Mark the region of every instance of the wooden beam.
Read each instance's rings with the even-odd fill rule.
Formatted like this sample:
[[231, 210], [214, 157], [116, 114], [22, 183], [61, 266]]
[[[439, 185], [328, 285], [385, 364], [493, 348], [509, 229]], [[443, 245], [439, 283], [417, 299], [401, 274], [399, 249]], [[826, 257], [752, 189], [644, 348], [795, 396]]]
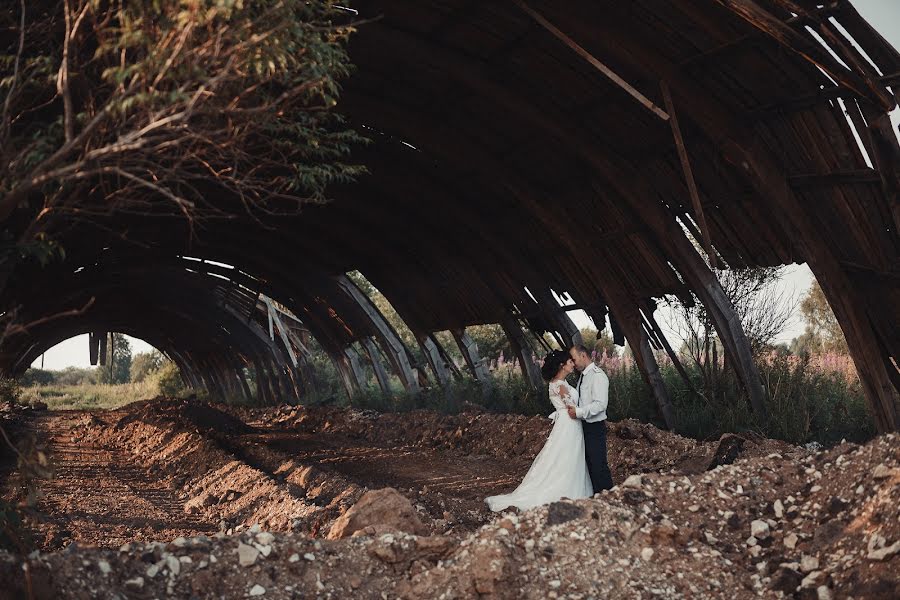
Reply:
[[562, 338], [564, 346], [569, 347], [576, 344], [580, 344], [583, 342], [580, 331], [571, 319], [564, 307], [559, 305], [558, 301], [554, 297], [550, 290], [546, 288], [541, 288], [532, 290], [544, 314], [554, 326], [555, 330], [559, 333]]
[[795, 189], [800, 189], [813, 187], [842, 185], [851, 184], [881, 184], [882, 180], [877, 171], [872, 169], [858, 169], [856, 170], [847, 170], [821, 174], [817, 173], [803, 174], [796, 174], [787, 176], [788, 183]]
[[414, 394], [420, 391], [418, 380], [410, 363], [408, 351], [399, 336], [378, 309], [364, 293], [344, 274], [335, 278], [339, 288], [358, 305], [364, 315], [369, 318], [390, 361], [407, 390]]
[[677, 425], [675, 411], [654, 355], [650, 346], [647, 335], [643, 327], [638, 326], [639, 334], [639, 352], [640, 360], [638, 364], [642, 364], [642, 370], [657, 399], [657, 404], [668, 429], [672, 431], [676, 431]]
[[897, 104], [885, 90], [878, 86], [873, 86], [859, 73], [847, 70], [839, 63], [815, 40], [800, 34], [752, 0], [716, 0], [751, 25], [769, 35], [787, 49], [797, 54], [826, 72], [833, 80], [862, 98], [871, 99], [887, 112]]
[[453, 329], [451, 332], [461, 352], [466, 363], [474, 377], [485, 386], [489, 386], [491, 382], [490, 374], [484, 360], [480, 356], [476, 344], [464, 329]]
[[362, 345], [368, 356], [371, 363], [379, 386], [381, 390], [386, 396], [391, 394], [390, 384], [388, 375], [381, 360], [380, 352], [372, 338], [368, 337], [362, 340]]
[[538, 365], [534, 362], [532, 349], [517, 319], [511, 313], [500, 323], [503, 329], [514, 353], [519, 362], [523, 374], [532, 389], [541, 389], [543, 386], [543, 380]]
[[697, 218], [708, 259], [713, 268], [717, 268], [717, 257], [713, 247], [709, 231], [688, 155], [669, 88], [664, 80], [660, 82], [661, 90], [669, 117], [669, 121], [673, 134], [675, 144], [681, 164], [685, 181], [688, 188], [691, 201], [694, 209], [694, 213]]
[[107, 345], [108, 345], [109, 336], [107, 332], [96, 332], [95, 334], [98, 338], [98, 346], [99, 344], [98, 353], [98, 364], [101, 366], [106, 366], [107, 357], [108, 351]]
[[531, 8], [524, 2], [520, 0], [514, 0], [520, 8], [540, 25], [580, 56], [610, 80], [658, 117], [663, 120], [668, 120], [669, 115], [630, 84], [546, 19], [539, 13]]
[[444, 386], [450, 381], [450, 372], [442, 356], [437, 342], [432, 334], [419, 333], [416, 336], [420, 346], [434, 374], [439, 385]]

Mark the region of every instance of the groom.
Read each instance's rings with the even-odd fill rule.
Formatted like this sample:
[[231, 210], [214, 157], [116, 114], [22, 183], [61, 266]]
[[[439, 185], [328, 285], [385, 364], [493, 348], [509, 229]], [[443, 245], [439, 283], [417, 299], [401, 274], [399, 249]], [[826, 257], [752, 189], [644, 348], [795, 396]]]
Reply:
[[576, 368], [581, 373], [577, 387], [579, 394], [577, 406], [568, 406], [569, 416], [573, 419], [581, 419], [584, 433], [585, 455], [594, 493], [613, 488], [613, 483], [607, 459], [606, 424], [608, 400], [609, 379], [602, 369], [593, 362], [586, 348], [582, 345], [576, 344], [569, 349], [569, 353], [573, 360]]

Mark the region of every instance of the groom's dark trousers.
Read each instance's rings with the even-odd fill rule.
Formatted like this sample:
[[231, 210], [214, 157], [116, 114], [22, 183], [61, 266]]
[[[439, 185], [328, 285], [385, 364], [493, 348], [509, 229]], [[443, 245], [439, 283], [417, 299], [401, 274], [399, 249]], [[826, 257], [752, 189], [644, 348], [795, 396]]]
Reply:
[[584, 435], [585, 453], [587, 465], [593, 488], [594, 493], [613, 488], [612, 478], [607, 459], [607, 432], [606, 419], [598, 422], [582, 422]]

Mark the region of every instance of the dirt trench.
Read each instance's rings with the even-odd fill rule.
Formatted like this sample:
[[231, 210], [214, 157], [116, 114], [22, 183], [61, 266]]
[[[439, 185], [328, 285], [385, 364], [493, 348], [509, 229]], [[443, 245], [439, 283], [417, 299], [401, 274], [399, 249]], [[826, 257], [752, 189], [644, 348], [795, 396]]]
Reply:
[[[311, 431], [272, 417], [271, 410], [238, 416], [211, 406], [178, 401], [143, 402], [113, 411], [66, 411], [37, 413], [26, 424], [50, 449], [56, 477], [39, 483], [40, 501], [26, 518], [36, 548], [49, 552], [72, 544], [114, 548], [131, 541], [167, 540], [233, 530], [257, 523], [271, 531], [294, 531], [323, 537], [333, 521], [368, 489], [394, 487], [411, 500], [432, 533], [459, 533], [474, 530], [491, 519], [482, 498], [512, 488], [528, 468], [528, 457], [503, 460], [487, 455], [472, 456], [443, 449], [427, 449], [407, 443], [377, 443], [341, 430]], [[23, 498], [24, 491], [14, 478], [6, 483], [5, 498]]]

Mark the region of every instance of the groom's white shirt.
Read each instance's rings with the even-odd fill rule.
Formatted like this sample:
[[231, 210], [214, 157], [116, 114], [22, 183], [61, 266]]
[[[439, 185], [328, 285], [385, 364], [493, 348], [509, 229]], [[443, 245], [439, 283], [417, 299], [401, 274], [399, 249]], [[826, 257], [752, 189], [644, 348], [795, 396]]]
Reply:
[[592, 362], [589, 366], [584, 369], [580, 385], [578, 401], [575, 409], [576, 417], [590, 423], [602, 421], [607, 418], [606, 412], [608, 404], [609, 378], [601, 368]]

